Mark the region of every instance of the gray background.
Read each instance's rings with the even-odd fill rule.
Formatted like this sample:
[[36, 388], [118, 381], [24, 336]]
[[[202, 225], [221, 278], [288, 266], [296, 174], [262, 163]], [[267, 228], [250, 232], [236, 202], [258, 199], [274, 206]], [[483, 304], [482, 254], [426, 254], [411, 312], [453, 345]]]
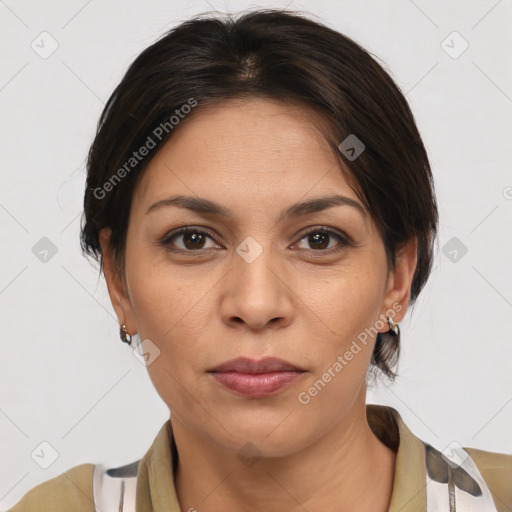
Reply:
[[414, 433], [440, 449], [452, 442], [488, 450], [512, 453], [511, 423], [512, 417], [512, 322], [511, 221], [512, 214], [511, 135], [512, 94], [511, 47], [512, 2], [508, 1], [395, 1], [215, 2], [26, 1], [0, 0], [0, 44], [3, 54], [0, 76], [1, 147], [0, 232], [2, 241], [0, 287], [1, 338], [0, 379], [0, 508], [8, 508], [33, 486], [83, 462], [123, 465], [143, 456], [169, 412], [152, 387], [144, 366], [118, 338], [118, 327], [103, 280], [79, 252], [78, 235], [84, 184], [84, 163], [101, 109], [133, 58], [168, 28], [197, 13], [214, 9], [236, 11], [250, 7], [268, 6], [304, 9], [359, 42], [384, 62], [409, 100], [430, 155], [440, 207], [440, 231], [435, 268], [412, 316], [402, 323], [403, 343], [399, 380], [391, 387], [382, 384], [369, 392], [368, 401], [395, 406]]

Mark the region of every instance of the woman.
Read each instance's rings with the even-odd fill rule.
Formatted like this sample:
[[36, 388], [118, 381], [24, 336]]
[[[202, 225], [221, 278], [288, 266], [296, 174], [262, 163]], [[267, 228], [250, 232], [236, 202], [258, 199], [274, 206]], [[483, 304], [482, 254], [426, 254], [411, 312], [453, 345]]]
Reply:
[[393, 380], [400, 346], [399, 324], [427, 281], [431, 269], [438, 216], [429, 161], [406, 99], [383, 68], [363, 49], [348, 38], [299, 14], [265, 9], [234, 18], [195, 18], [175, 28], [136, 58], [103, 111], [89, 155], [81, 242], [85, 252], [99, 259], [120, 326], [120, 337], [143, 358], [152, 382], [172, 414], [142, 459], [126, 466], [108, 469], [99, 464], [82, 464], [28, 492], [11, 510], [136, 510], [140, 512], [241, 510], [476, 511], [504, 511], [512, 508], [512, 456], [453, 446], [449, 455], [416, 438], [393, 408], [366, 404], [367, 381], [380, 373]]

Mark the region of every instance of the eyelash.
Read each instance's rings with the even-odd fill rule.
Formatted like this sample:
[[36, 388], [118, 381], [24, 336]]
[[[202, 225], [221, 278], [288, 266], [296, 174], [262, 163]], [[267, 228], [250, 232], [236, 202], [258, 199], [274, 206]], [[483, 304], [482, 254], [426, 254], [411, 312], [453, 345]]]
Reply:
[[[335, 248], [325, 249], [310, 249], [308, 250], [315, 254], [333, 254], [341, 251], [347, 246], [352, 246], [352, 241], [348, 235], [347, 235], [324, 226], [317, 226], [310, 229], [299, 237], [299, 242], [313, 233], [322, 233], [331, 236], [337, 237], [341, 241]], [[208, 231], [191, 226], [189, 227], [181, 228], [166, 235], [160, 242], [166, 249], [173, 252], [188, 253], [201, 253], [209, 249], [203, 249], [191, 250], [171, 248], [170, 244], [173, 239], [188, 233], [194, 233], [206, 236], [214, 241], [214, 235]]]

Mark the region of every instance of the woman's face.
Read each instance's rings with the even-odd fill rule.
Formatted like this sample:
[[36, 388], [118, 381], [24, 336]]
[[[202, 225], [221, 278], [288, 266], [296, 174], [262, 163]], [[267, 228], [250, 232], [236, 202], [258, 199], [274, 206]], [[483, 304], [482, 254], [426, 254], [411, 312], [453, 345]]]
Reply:
[[[388, 332], [387, 314], [399, 322], [406, 311], [416, 255], [413, 245], [398, 262], [395, 271], [388, 273], [383, 243], [370, 216], [347, 183], [330, 148], [313, 125], [314, 112], [261, 99], [248, 101], [230, 100], [194, 113], [182, 123], [149, 165], [134, 193], [126, 242], [125, 281], [113, 276], [106, 257], [105, 270], [109, 291], [120, 322], [126, 324], [129, 333], [138, 332], [149, 356], [147, 369], [154, 386], [179, 424], [204, 440], [236, 452], [250, 440], [263, 455], [286, 455], [309, 445], [364, 404], [367, 372], [377, 332]], [[288, 385], [267, 395], [247, 395], [224, 386], [210, 370], [221, 363], [240, 357], [255, 359], [278, 357], [302, 370]], [[336, 195], [348, 198], [347, 202], [320, 208], [291, 208], [296, 204]], [[165, 201], [178, 195], [195, 200], [195, 209]], [[201, 206], [203, 201], [217, 205], [214, 209]], [[103, 232], [102, 245], [105, 249], [108, 232]], [[186, 226], [191, 233], [175, 233]]]

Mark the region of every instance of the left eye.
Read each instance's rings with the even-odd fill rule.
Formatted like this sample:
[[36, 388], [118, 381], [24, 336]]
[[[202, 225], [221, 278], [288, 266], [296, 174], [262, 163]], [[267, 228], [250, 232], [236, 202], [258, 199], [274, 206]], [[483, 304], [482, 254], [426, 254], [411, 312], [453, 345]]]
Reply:
[[[348, 241], [341, 235], [331, 230], [314, 228], [316, 229], [310, 231], [301, 237], [300, 242], [305, 240], [310, 246], [309, 248], [314, 251], [322, 251], [329, 252], [332, 250], [341, 250], [344, 246], [348, 245]], [[333, 238], [337, 238], [340, 242], [337, 247], [330, 246], [330, 242]]]
[[204, 244], [207, 239], [213, 240], [210, 234], [199, 230], [191, 228], [186, 228], [167, 236], [163, 241], [163, 245], [168, 246], [175, 245], [174, 239], [183, 240], [183, 248], [178, 245], [177, 249], [183, 251], [191, 251], [205, 249]]

